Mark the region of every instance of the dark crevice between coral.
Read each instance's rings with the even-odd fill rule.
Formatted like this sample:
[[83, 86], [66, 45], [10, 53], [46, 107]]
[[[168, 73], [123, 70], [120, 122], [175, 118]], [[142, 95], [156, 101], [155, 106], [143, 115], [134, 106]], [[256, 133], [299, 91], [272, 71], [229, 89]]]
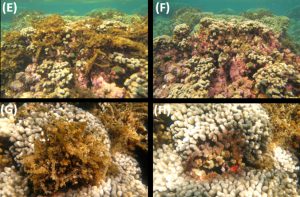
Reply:
[[[300, 169], [298, 169], [297, 175], [298, 179], [297, 180], [298, 187], [300, 190], [300, 177], [299, 179], [300, 175]], [[297, 151], [297, 155], [296, 153], [298, 160], [298, 165], [296, 166], [300, 166], [300, 153], [299, 155], [300, 151], [300, 147]]]
[[28, 189], [28, 197], [35, 197], [39, 195], [41, 194], [36, 194], [34, 191], [34, 187], [32, 182], [30, 181], [29, 180], [27, 185]]
[[[5, 157], [8, 156], [9, 161], [8, 161], [4, 163], [3, 164], [1, 159], [0, 164], [0, 169], [10, 165], [17, 167], [17, 165], [14, 159], [12, 158], [14, 158], [10, 151], [6, 152], [2, 152], [0, 156], [1, 156], [0, 158], [2, 158], [2, 154], [7, 156], [3, 156]], [[12, 145], [14, 144], [9, 141], [9, 138], [5, 137], [0, 137], [0, 149], [3, 148], [5, 150], [9, 150]]]
[[163, 122], [165, 127], [168, 128], [173, 124], [173, 122], [170, 116], [168, 116], [164, 114], [160, 114], [159, 117], [159, 119], [163, 120]]
[[224, 69], [226, 74], [225, 78], [226, 76], [226, 82], [228, 83], [232, 83], [232, 80], [230, 74], [231, 64], [230, 63], [226, 63], [224, 66]]
[[149, 155], [148, 151], [145, 150], [139, 147], [137, 147], [134, 152], [136, 156], [136, 158], [138, 162], [141, 169], [142, 181], [145, 185], [148, 185], [149, 165], [148, 163], [149, 159]]
[[6, 149], [4, 150], [8, 150], [10, 146], [11, 147], [13, 145], [9, 140], [9, 138], [4, 137], [0, 137], [0, 144], [2, 144], [2, 146]]
[[69, 103], [72, 104], [84, 110], [90, 111], [91, 110], [96, 107], [94, 106], [99, 103], [89, 102], [76, 102], [74, 103]]

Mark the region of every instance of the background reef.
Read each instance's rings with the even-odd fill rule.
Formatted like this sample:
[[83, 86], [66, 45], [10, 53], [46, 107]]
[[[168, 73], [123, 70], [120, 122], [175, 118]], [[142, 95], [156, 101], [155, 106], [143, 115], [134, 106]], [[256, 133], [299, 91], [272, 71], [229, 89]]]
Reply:
[[54, 104], [30, 103], [18, 104], [18, 112], [16, 117], [8, 115], [0, 118], [0, 196], [20, 197], [25, 196], [88, 196], [92, 197], [101, 196], [148, 196], [147, 182], [148, 136], [147, 128], [148, 108], [146, 103], [133, 104], [93, 103], [88, 104], [80, 103], [58, 103]]
[[117, 98], [134, 98], [147, 97], [148, 91], [148, 17], [136, 14], [129, 15], [114, 9], [95, 9], [84, 16], [43, 14], [36, 11], [27, 11], [19, 14], [12, 22], [10, 29], [2, 29], [3, 35], [1, 42], [1, 97], [34, 98], [74, 98], [78, 97]]
[[175, 104], [171, 104], [171, 116], [161, 115], [154, 118], [154, 192], [154, 196], [227, 196], [247, 197], [252, 196], [278, 196], [299, 196], [300, 192], [299, 177], [299, 147], [300, 143], [299, 104]]
[[154, 26], [154, 96], [161, 98], [206, 98], [210, 97], [217, 98], [223, 97], [228, 98], [280, 98], [299, 97], [300, 73], [299, 74], [300, 60], [299, 52], [300, 46], [298, 30], [299, 30], [298, 7], [290, 10], [287, 16], [279, 16], [267, 9], [260, 8], [239, 12], [229, 9], [213, 13], [200, 11], [196, 6], [189, 8], [183, 4], [178, 5], [174, 3], [173, 13], [167, 17], [155, 16]]

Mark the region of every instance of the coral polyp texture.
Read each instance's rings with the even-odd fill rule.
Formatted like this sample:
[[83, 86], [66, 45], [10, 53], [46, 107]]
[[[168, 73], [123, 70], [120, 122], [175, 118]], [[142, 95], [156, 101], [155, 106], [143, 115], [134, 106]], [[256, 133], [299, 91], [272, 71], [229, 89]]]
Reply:
[[[166, 35], [156, 36], [153, 41], [154, 45], [154, 96], [160, 98], [279, 98], [290, 98], [300, 97], [299, 86], [300, 88], [300, 56], [296, 46], [288, 43], [291, 43], [286, 37], [287, 28], [289, 24], [289, 18], [284, 16], [274, 16], [269, 12], [264, 10], [260, 10], [253, 12], [245, 12], [242, 16], [234, 15], [218, 15], [210, 13], [200, 12], [196, 13], [194, 9], [189, 13], [190, 17], [183, 17], [185, 12], [189, 12], [189, 9], [180, 12], [180, 15], [175, 15], [173, 21], [168, 25], [174, 26], [173, 33], [165, 32]], [[179, 20], [182, 24], [177, 24]]]
[[36, 15], [36, 13], [28, 13], [27, 18], [21, 17], [16, 23], [13, 29], [5, 30], [1, 44], [1, 93], [2, 97], [32, 98], [69, 98], [80, 97], [113, 98], [139, 98], [148, 96], [148, 63], [147, 59], [148, 55], [148, 19], [146, 16], [134, 15], [128, 15], [112, 10], [110, 11], [94, 11], [87, 16]]
[[[140, 159], [135, 153], [135, 149], [142, 141], [133, 126], [123, 134], [119, 131], [120, 136], [126, 135], [128, 140], [130, 134], [132, 134], [136, 144], [127, 145], [126, 143], [119, 144], [113, 141], [119, 136], [113, 136], [104, 124], [103, 125], [100, 117], [105, 115], [104, 111], [112, 107], [109, 103], [96, 104], [91, 108], [94, 112], [100, 110], [98, 117], [89, 112], [88, 108], [84, 109], [71, 104], [63, 103], [52, 104], [26, 103], [18, 107], [18, 112], [16, 117], [8, 115], [0, 118], [0, 196], [6, 197], [10, 196], [14, 197], [31, 196], [88, 196], [92, 197], [101, 196], [147, 196], [148, 191], [145, 181], [145, 176], [142, 177], [141, 162], [145, 162]], [[131, 116], [137, 121], [143, 121], [137, 117], [145, 112], [128, 104], [123, 104], [124, 109], [130, 106], [127, 111], [131, 110]], [[145, 122], [134, 122], [139, 128], [145, 130]], [[147, 143], [145, 138], [142, 143]], [[120, 120], [114, 120], [116, 124]], [[128, 125], [134, 124], [129, 121]], [[145, 108], [144, 104], [139, 104]], [[112, 125], [109, 129], [113, 129]], [[105, 116], [112, 116], [108, 114]], [[117, 149], [113, 147], [120, 147]]]
[[[154, 196], [224, 196], [228, 197], [232, 196], [247, 197], [252, 196], [275, 197], [292, 196], [296, 197], [300, 195], [299, 174], [299, 147], [300, 141], [298, 104], [267, 104], [263, 105], [257, 104], [169, 104], [171, 109], [171, 116], [161, 115], [154, 118], [154, 162], [153, 166], [154, 172]], [[288, 124], [296, 126], [297, 130], [289, 129]], [[276, 119], [285, 117], [282, 121], [276, 123]], [[290, 140], [294, 140], [294, 144], [299, 146], [293, 146]]]

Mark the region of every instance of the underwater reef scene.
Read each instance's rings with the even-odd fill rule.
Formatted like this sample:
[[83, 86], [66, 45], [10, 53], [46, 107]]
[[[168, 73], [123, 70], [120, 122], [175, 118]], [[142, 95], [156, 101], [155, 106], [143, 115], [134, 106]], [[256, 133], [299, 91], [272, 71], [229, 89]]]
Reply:
[[[278, 14], [267, 8], [246, 9], [237, 11], [232, 9], [216, 8], [213, 12], [201, 11], [201, 1], [194, 4], [183, 3], [177, 6], [176, 0], [173, 4], [173, 9], [169, 16], [155, 15], [154, 20], [154, 38], [153, 42], [154, 68], [154, 97], [159, 98], [300, 98], [300, 92], [300, 13], [300, 5], [283, 13]], [[212, 6], [214, 1], [209, 2], [203, 1]], [[239, 1], [241, 5], [246, 1]]]
[[7, 115], [0, 117], [0, 197], [58, 196], [99, 197], [122, 196], [126, 197], [137, 196], [148, 196], [147, 176], [148, 140], [148, 105], [144, 103], [88, 103], [17, 103], [17, 116]]
[[75, 11], [70, 10], [62, 14], [43, 13], [35, 10], [19, 12], [17, 16], [12, 19], [11, 24], [6, 22], [1, 29], [1, 71], [0, 75], [1, 81], [1, 97], [8, 98], [144, 98], [148, 97], [148, 14], [128, 13], [122, 12], [115, 9], [100, 9], [93, 10], [83, 15], [76, 15]]
[[154, 181], [153, 186], [154, 197], [164, 196], [191, 197], [189, 196], [226, 197], [298, 197], [300, 193], [300, 173], [299, 164], [300, 154], [300, 104], [164, 104], [171, 107], [171, 117], [163, 114], [154, 117], [154, 150], [153, 157]]

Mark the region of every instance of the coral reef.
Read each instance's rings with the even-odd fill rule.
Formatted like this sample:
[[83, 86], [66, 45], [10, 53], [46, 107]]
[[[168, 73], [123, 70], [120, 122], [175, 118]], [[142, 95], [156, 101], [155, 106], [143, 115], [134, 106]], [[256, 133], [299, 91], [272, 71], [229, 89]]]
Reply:
[[235, 10], [230, 8], [226, 8], [226, 9], [219, 11], [218, 14], [232, 15], [233, 15], [237, 12]]
[[300, 6], [297, 6], [295, 7], [289, 11], [288, 16], [289, 17], [295, 19], [300, 20], [300, 13], [299, 15], [300, 11]]
[[[267, 104], [266, 108], [259, 104], [170, 104], [172, 116], [160, 115], [155, 119], [160, 120], [158, 125], [164, 125], [164, 132], [171, 136], [171, 139], [162, 141], [153, 141], [160, 144], [154, 144], [154, 196], [239, 196], [243, 197], [252, 196], [298, 196], [300, 192], [298, 183], [299, 177], [299, 157], [297, 158], [294, 151], [279, 143], [275, 143], [273, 136], [281, 130], [274, 125], [275, 120], [274, 117], [279, 117], [276, 113], [268, 112], [264, 109], [276, 109], [277, 104]], [[158, 132], [162, 126], [154, 126], [154, 134], [158, 139], [161, 132]], [[284, 121], [289, 122], [289, 117], [280, 112], [280, 118], [288, 118]], [[292, 115], [293, 120], [299, 120], [299, 116]], [[299, 104], [290, 106], [294, 109], [299, 108]]]
[[167, 18], [166, 20], [164, 17], [160, 17], [158, 16], [153, 19], [154, 26], [153, 33], [153, 37], [156, 37], [164, 35], [169, 35], [169, 37], [172, 33], [172, 29], [173, 31], [174, 27], [173, 21], [172, 21]]
[[188, 25], [191, 29], [198, 24], [204, 13], [202, 13], [199, 9], [188, 7], [183, 8], [179, 6], [178, 9], [174, 9], [175, 11], [171, 14], [170, 18], [167, 18], [158, 16], [154, 18], [154, 29], [153, 36], [155, 37], [164, 35], [168, 35], [171, 36], [174, 28], [177, 25], [183, 24], [184, 23]]
[[99, 18], [103, 20], [108, 19], [114, 19], [121, 18], [125, 16], [125, 14], [115, 9], [95, 9], [86, 14], [88, 15], [86, 16], [89, 16]]
[[175, 11], [175, 13], [171, 16], [173, 17], [175, 22], [174, 21], [175, 26], [180, 24], [185, 23], [190, 27], [193, 27], [198, 24], [201, 18], [202, 17], [201, 12], [199, 9], [190, 7], [191, 8], [186, 8], [186, 7], [184, 8], [180, 8]]
[[[119, 136], [112, 136], [111, 131], [115, 126], [118, 130], [119, 125], [114, 124], [109, 127], [103, 125], [102, 120], [81, 108], [65, 103], [48, 104], [38, 103], [26, 103], [18, 107], [18, 112], [16, 117], [6, 117], [0, 118], [0, 136], [4, 138], [8, 143], [1, 145], [0, 153], [1, 163], [0, 168], [4, 164], [2, 155], [11, 157], [13, 161], [6, 161], [4, 170], [0, 175], [0, 192], [1, 196], [111, 196], [147, 196], [147, 187], [142, 181], [142, 172], [134, 151], [121, 151], [130, 149], [134, 145], [123, 143], [118, 144], [118, 149], [114, 140]], [[131, 129], [138, 129], [145, 137], [147, 132], [141, 121], [145, 119], [144, 105], [128, 108], [129, 105], [125, 106], [117, 105], [122, 109], [127, 109], [127, 113], [121, 114], [117, 114], [119, 118], [123, 117], [123, 124], [129, 123]], [[103, 103], [99, 105], [99, 108], [89, 109], [100, 116], [105, 116], [105, 112], [100, 110], [107, 110], [107, 117], [113, 118], [113, 112], [108, 110], [110, 104]], [[126, 134], [127, 139], [134, 140], [141, 140], [132, 132]], [[122, 116], [130, 114], [131, 109], [133, 114], [127, 119]], [[147, 144], [147, 139], [143, 139], [143, 143]], [[124, 133], [129, 132], [127, 129]], [[122, 134], [120, 130], [117, 131]]]
[[300, 57], [292, 51], [296, 48], [285, 48], [289, 45], [282, 43], [282, 35], [286, 32], [289, 21], [287, 17], [275, 16], [265, 10], [261, 10], [258, 15], [251, 12], [245, 12], [245, 16], [215, 15], [208, 13], [201, 13], [200, 25], [190, 26], [185, 23], [175, 26], [172, 36], [159, 36], [154, 39], [154, 96], [161, 98], [205, 98], [209, 97], [250, 98], [264, 97], [277, 98], [282, 98], [299, 97], [300, 72], [299, 74]]
[[247, 11], [242, 13], [241, 15], [252, 20], [256, 20], [260, 19], [264, 17], [270, 17], [274, 16], [272, 12], [270, 10], [262, 8], [258, 8], [260, 9], [248, 10]]
[[148, 63], [147, 59], [148, 55], [148, 20], [146, 16], [131, 15], [127, 15], [114, 10], [101, 11], [97, 10], [89, 14], [89, 16], [74, 16], [42, 15], [39, 17], [34, 17], [38, 14], [33, 14], [21, 28], [11, 30], [6, 32], [1, 43], [1, 97], [34, 98], [72, 98], [76, 97], [127, 98], [147, 97], [148, 93]]
[[300, 55], [300, 21], [298, 20], [291, 20], [288, 30], [288, 32], [287, 37], [283, 40], [285, 45], [292, 49], [294, 51], [299, 55]]

